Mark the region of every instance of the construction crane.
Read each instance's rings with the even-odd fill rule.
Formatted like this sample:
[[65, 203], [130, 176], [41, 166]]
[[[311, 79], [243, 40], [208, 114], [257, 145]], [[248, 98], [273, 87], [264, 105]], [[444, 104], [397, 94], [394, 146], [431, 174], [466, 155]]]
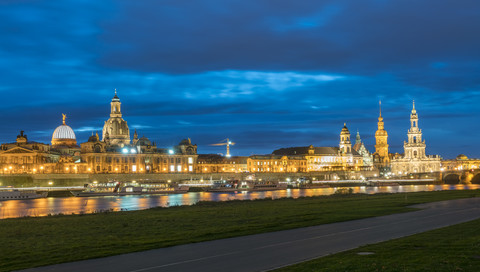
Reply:
[[228, 138], [223, 140], [219, 143], [214, 144], [210, 144], [210, 146], [224, 146], [225, 144], [226, 148], [226, 157], [231, 157], [230, 152], [230, 145], [235, 145], [235, 143], [231, 141]]

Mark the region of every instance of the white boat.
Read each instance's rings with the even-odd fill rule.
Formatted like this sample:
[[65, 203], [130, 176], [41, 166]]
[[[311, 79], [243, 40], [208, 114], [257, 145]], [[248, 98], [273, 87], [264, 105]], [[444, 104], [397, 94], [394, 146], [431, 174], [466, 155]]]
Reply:
[[279, 182], [268, 182], [264, 183], [248, 181], [233, 181], [235, 182], [223, 183], [217, 183], [211, 188], [207, 189], [208, 192], [226, 192], [247, 191], [264, 191], [283, 190], [287, 189], [287, 184]]
[[84, 191], [78, 192], [71, 191], [72, 194], [77, 197], [103, 196], [116, 196], [137, 195], [160, 194], [180, 194], [187, 193], [190, 187], [184, 186], [175, 187], [160, 189], [153, 189], [147, 190], [146, 188], [139, 186], [126, 186], [120, 188], [119, 192], [117, 188], [112, 191], [98, 190], [93, 189]]
[[5, 200], [17, 200], [32, 199], [43, 198], [47, 197], [48, 192], [46, 192], [38, 193], [34, 191], [30, 191], [24, 190], [26, 191], [21, 191], [14, 189], [10, 189], [12, 190], [0, 191], [0, 201]]

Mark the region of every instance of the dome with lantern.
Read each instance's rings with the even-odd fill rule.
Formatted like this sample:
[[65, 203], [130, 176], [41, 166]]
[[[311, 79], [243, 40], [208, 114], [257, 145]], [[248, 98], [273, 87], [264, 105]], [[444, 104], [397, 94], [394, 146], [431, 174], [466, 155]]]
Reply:
[[66, 115], [62, 113], [63, 117], [63, 124], [57, 127], [54, 132], [52, 136], [52, 146], [76, 146], [77, 144], [76, 137], [74, 132], [72, 128], [66, 124], [65, 119], [66, 121]]

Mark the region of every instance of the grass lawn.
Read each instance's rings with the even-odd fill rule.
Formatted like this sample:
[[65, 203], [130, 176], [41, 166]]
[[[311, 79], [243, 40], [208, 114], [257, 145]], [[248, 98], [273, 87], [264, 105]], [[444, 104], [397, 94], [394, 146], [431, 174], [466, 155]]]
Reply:
[[480, 190], [468, 190], [466, 191], [448, 191], [409, 193], [389, 194], [367, 195], [339, 195], [293, 199], [217, 202], [202, 202], [196, 205], [167, 208], [154, 208], [149, 210], [93, 214], [9, 219], [0, 220], [0, 271], [4, 271], [106, 256], [202, 241], [323, 224], [410, 211], [406, 206], [414, 204], [436, 201], [480, 196]]
[[[277, 272], [300, 271], [402, 271], [470, 271], [475, 272], [480, 271], [480, 220], [473, 221], [448, 227], [376, 244], [365, 246], [352, 250], [328, 256], [303, 263], [275, 270]], [[376, 253], [372, 255], [357, 255], [363, 252]]]

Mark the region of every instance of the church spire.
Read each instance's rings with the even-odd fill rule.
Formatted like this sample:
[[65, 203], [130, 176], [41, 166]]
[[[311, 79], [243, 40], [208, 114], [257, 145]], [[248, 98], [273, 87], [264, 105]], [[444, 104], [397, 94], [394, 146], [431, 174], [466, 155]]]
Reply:
[[361, 138], [358, 130], [357, 128], [356, 140], [355, 144], [360, 144], [361, 142]]
[[112, 100], [111, 105], [111, 112], [110, 116], [113, 117], [122, 117], [121, 108], [121, 103], [119, 98], [117, 95], [117, 91], [115, 88], [115, 94]]
[[381, 100], [379, 100], [379, 117], [382, 117], [381, 110]]
[[388, 139], [388, 134], [384, 127], [384, 123], [382, 115], [381, 106], [381, 99], [379, 102], [379, 113], [378, 122], [377, 124], [378, 128], [375, 134], [375, 138], [376, 142], [375, 147], [375, 153], [377, 154], [378, 158], [375, 163], [375, 165], [379, 170], [383, 169], [388, 166], [389, 162]]

